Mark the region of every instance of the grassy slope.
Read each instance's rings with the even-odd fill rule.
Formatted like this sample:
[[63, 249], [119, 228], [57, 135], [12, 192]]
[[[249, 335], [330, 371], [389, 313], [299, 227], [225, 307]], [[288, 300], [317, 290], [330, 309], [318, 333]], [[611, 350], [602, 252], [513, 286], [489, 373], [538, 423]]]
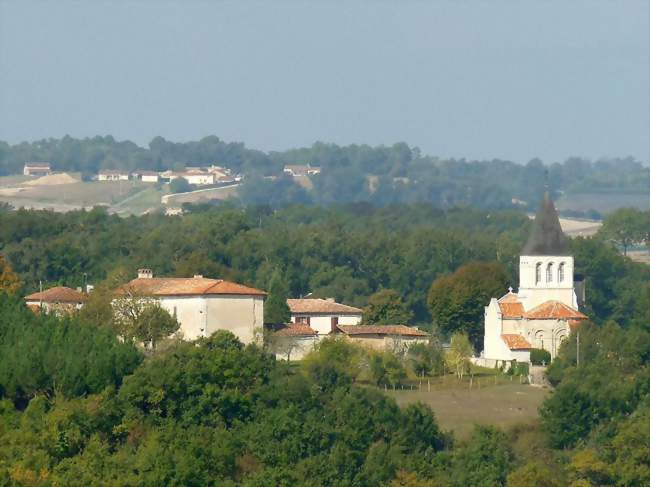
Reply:
[[474, 376], [471, 390], [469, 379], [466, 375], [461, 383], [452, 375], [430, 379], [431, 388], [429, 392], [426, 378], [422, 382], [421, 390], [419, 381], [414, 383], [415, 390], [388, 390], [385, 392], [402, 405], [420, 401], [430, 406], [444, 429], [453, 430], [459, 438], [466, 438], [475, 424], [491, 424], [504, 428], [537, 420], [539, 407], [549, 393], [548, 389], [521, 384], [518, 377], [500, 376], [483, 374]]

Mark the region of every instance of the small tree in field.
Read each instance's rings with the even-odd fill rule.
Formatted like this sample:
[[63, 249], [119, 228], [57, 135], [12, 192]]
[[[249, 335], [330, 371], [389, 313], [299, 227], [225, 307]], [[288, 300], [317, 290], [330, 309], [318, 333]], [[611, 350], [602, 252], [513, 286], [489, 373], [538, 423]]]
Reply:
[[461, 380], [468, 369], [470, 364], [469, 360], [473, 354], [473, 348], [466, 333], [457, 332], [451, 337], [450, 350], [447, 354], [447, 362], [450, 368], [455, 371], [457, 378]]

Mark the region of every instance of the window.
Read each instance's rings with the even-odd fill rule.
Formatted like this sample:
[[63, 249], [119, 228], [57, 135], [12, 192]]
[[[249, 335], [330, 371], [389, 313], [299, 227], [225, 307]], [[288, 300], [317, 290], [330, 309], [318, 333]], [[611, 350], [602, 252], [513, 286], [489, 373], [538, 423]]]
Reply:
[[549, 263], [547, 266], [546, 271], [546, 282], [552, 282], [553, 272], [553, 263]]
[[558, 282], [563, 282], [564, 280], [564, 269], [565, 263], [563, 262], [559, 264], [558, 269]]
[[536, 265], [535, 276], [535, 284], [539, 284], [541, 280], [541, 268], [542, 264], [541, 263], [537, 263]]

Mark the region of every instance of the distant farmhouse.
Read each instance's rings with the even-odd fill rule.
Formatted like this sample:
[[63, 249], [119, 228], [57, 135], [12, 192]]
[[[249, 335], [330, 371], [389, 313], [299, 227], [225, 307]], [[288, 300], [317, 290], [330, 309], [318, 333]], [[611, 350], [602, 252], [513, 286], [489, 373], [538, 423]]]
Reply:
[[511, 361], [530, 362], [530, 349], [535, 348], [546, 349], [554, 359], [558, 353], [560, 345], [587, 317], [577, 309], [584, 298], [584, 283], [574, 279], [574, 260], [569, 251], [568, 240], [561, 229], [557, 212], [547, 191], [535, 219], [532, 231], [520, 257], [520, 283], [518, 292], [514, 293], [512, 288], [501, 298], [493, 298], [485, 309], [484, 350], [480, 362], [488, 366]]
[[137, 170], [131, 173], [133, 179], [149, 183], [155, 183], [159, 182], [160, 178], [159, 173], [155, 171], [141, 170]]
[[245, 344], [255, 341], [257, 331], [263, 329], [263, 308], [266, 295], [264, 291], [220, 279], [211, 279], [198, 275], [188, 278], [179, 278], [169, 277], [155, 278], [150, 269], [139, 269], [137, 278], [118, 288], [115, 294], [115, 299], [126, 298], [154, 299], [173, 316], [179, 321], [182, 337], [189, 340], [210, 336], [218, 330], [228, 330], [235, 334]]
[[23, 175], [28, 176], [44, 176], [51, 175], [52, 171], [49, 163], [43, 162], [32, 162], [24, 164]]
[[31, 294], [24, 298], [27, 306], [34, 312], [47, 314], [52, 313], [60, 316], [73, 313], [81, 308], [87, 300], [87, 294], [83, 293], [81, 289], [77, 290], [67, 287], [60, 286], [47, 289], [47, 290]]
[[283, 171], [285, 173], [293, 177], [306, 176], [320, 174], [322, 169], [319, 167], [313, 167], [309, 164], [305, 165], [285, 165]]
[[100, 170], [98, 174], [98, 181], [113, 181], [130, 180], [130, 174], [128, 171], [120, 170]]

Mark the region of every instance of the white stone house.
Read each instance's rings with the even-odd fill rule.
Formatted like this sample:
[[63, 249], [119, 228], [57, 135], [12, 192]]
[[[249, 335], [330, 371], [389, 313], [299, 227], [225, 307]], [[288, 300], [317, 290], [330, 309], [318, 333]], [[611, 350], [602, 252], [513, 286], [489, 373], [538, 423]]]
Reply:
[[264, 291], [220, 279], [209, 279], [199, 275], [189, 278], [181, 278], [169, 277], [155, 278], [150, 269], [139, 269], [137, 278], [122, 286], [116, 292], [116, 299], [126, 296], [157, 300], [161, 306], [179, 321], [182, 338], [190, 340], [209, 336], [218, 330], [227, 330], [232, 332], [245, 344], [255, 341], [263, 327], [263, 308], [266, 295]]
[[512, 288], [501, 298], [492, 298], [485, 310], [484, 348], [480, 362], [487, 366], [506, 361], [530, 362], [530, 348], [544, 348], [555, 358], [561, 343], [588, 317], [579, 311], [574, 279], [574, 261], [569, 251], [568, 241], [561, 229], [557, 213], [547, 191], [535, 219], [532, 232], [520, 255], [520, 284], [518, 292], [514, 293]]
[[50, 175], [52, 172], [50, 164], [46, 162], [32, 162], [24, 164], [23, 175], [28, 176], [43, 176]]
[[325, 335], [337, 330], [337, 325], [357, 325], [361, 322], [363, 313], [361, 309], [334, 302], [333, 298], [326, 299], [286, 299], [291, 313], [291, 323], [305, 323], [320, 335]]
[[127, 171], [119, 170], [100, 170], [98, 174], [98, 181], [112, 181], [129, 180], [131, 174]]

